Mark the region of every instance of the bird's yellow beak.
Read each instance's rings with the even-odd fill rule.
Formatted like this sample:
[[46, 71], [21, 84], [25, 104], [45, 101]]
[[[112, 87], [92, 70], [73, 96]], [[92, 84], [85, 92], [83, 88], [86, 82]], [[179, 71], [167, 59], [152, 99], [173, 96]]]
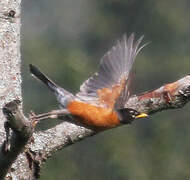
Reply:
[[148, 117], [148, 114], [144, 113], [142, 113], [140, 114], [135, 117], [136, 119], [139, 118], [144, 118]]

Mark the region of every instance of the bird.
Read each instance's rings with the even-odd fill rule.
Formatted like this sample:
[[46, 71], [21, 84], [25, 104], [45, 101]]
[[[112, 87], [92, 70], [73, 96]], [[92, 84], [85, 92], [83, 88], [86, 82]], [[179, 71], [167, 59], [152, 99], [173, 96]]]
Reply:
[[31, 64], [29, 65], [30, 73], [45, 84], [55, 95], [60, 105], [60, 110], [55, 110], [49, 113], [45, 113], [40, 115], [36, 115], [36, 119], [57, 118], [59, 115], [75, 117], [77, 123], [78, 122], [86, 126], [99, 129], [108, 129], [113, 128], [119, 126], [123, 124], [130, 124], [136, 119], [145, 118], [149, 115], [144, 112], [139, 112], [136, 110], [125, 106], [126, 105], [131, 95], [130, 88], [132, 67], [134, 62], [137, 55], [146, 44], [140, 46], [143, 36], [136, 40], [133, 32], [128, 38], [126, 34], [121, 37], [121, 39], [117, 41], [115, 45], [101, 58], [99, 70], [95, 73], [80, 86], [80, 91], [74, 95], [68, 91], [58, 85], [50, 79], [35, 66]]

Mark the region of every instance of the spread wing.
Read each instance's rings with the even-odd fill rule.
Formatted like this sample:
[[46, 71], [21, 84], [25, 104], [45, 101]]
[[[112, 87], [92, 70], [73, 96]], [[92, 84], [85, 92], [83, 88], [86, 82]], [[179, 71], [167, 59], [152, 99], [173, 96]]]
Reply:
[[143, 36], [135, 42], [133, 33], [128, 39], [126, 35], [122, 36], [124, 37], [119, 41], [118, 41], [114, 47], [110, 51], [105, 54], [101, 60], [100, 67], [99, 71], [90, 78], [83, 83], [80, 88], [80, 92], [75, 95], [81, 100], [95, 105], [110, 108], [122, 108], [127, 101], [129, 97], [129, 87], [128, 83], [130, 82], [130, 74], [135, 58], [139, 52], [144, 46], [139, 47], [140, 44], [143, 38]]

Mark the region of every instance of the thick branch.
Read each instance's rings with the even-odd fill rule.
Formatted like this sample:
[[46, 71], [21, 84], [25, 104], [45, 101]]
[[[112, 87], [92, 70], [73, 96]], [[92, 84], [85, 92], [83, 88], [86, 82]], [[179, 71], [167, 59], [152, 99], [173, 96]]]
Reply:
[[[190, 99], [190, 75], [188, 75], [183, 78], [173, 83], [167, 84], [155, 90], [150, 91], [136, 96], [132, 96], [129, 100], [126, 106], [133, 108], [141, 112], [147, 112], [148, 114], [152, 114], [158, 111], [160, 111], [175, 108], [182, 108]], [[37, 170], [39, 170], [42, 163], [47, 158], [52, 155], [52, 153], [59, 149], [69, 145], [92, 135], [97, 133], [89, 129], [65, 121], [58, 125], [44, 132], [39, 132], [34, 134], [34, 144], [30, 145], [29, 150], [32, 155], [32, 158], [37, 166]], [[37, 175], [40, 172], [36, 172]]]
[[[0, 175], [0, 179], [4, 179], [5, 176], [10, 168], [12, 164], [16, 159], [18, 155], [22, 152], [24, 148], [31, 136], [33, 131], [31, 124], [29, 122], [22, 113], [21, 108], [20, 106], [19, 108], [20, 102], [16, 100], [4, 105], [6, 106], [2, 109], [5, 115], [7, 120], [6, 123], [7, 135], [6, 140], [0, 148], [0, 170], [1, 168]], [[10, 128], [12, 129], [12, 133], [11, 135], [9, 134]]]
[[[20, 19], [20, 6], [21, 0], [2, 0], [0, 3], [0, 60], [0, 75], [1, 73], [0, 80], [0, 110], [1, 108], [0, 115], [0, 147], [5, 139], [5, 135], [4, 124], [6, 119], [1, 109], [9, 102], [13, 101], [14, 99], [18, 99], [22, 100], [21, 91], [21, 77], [20, 68], [21, 64], [20, 53], [20, 24], [21, 26]], [[16, 171], [20, 170], [20, 172], [27, 168], [26, 164], [25, 162], [25, 166], [21, 167], [22, 166], [17, 166]], [[14, 179], [18, 178], [10, 173], [9, 172], [7, 178]], [[4, 161], [4, 162], [0, 162], [2, 164], [5, 162], [6, 157], [3, 157], [2, 152], [0, 155], [0, 160]], [[16, 164], [21, 164], [21, 162], [16, 160]], [[29, 173], [25, 174], [23, 173], [27, 178]], [[22, 155], [22, 163], [24, 158]], [[2, 172], [2, 169], [0, 169], [0, 172]]]

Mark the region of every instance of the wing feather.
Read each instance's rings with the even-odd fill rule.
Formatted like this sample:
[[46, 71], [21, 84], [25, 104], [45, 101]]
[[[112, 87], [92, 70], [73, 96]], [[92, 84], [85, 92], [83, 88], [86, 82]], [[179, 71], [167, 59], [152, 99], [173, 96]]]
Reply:
[[82, 101], [85, 101], [89, 103], [105, 107], [112, 108], [122, 108], [128, 99], [130, 94], [129, 91], [130, 74], [135, 58], [139, 52], [145, 45], [139, 46], [142, 41], [143, 36], [139, 38], [135, 43], [134, 38], [134, 34], [131, 34], [128, 38], [125, 34], [122, 39], [116, 43], [116, 45], [102, 57], [99, 71], [90, 78], [83, 83], [80, 88], [80, 92], [75, 95]]

